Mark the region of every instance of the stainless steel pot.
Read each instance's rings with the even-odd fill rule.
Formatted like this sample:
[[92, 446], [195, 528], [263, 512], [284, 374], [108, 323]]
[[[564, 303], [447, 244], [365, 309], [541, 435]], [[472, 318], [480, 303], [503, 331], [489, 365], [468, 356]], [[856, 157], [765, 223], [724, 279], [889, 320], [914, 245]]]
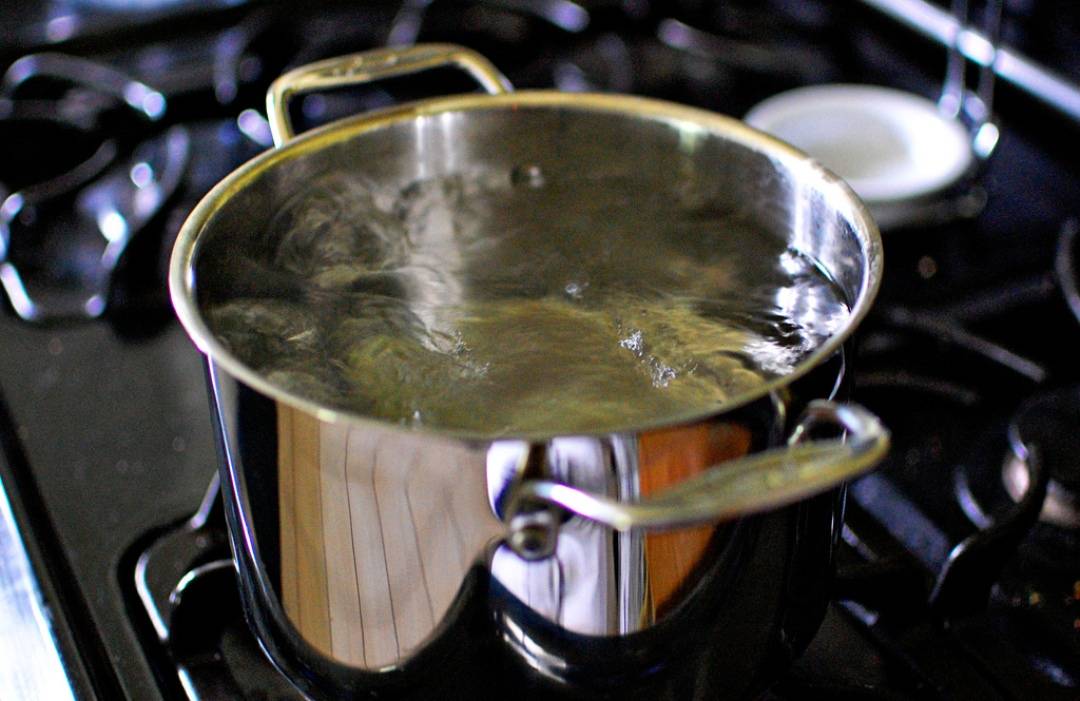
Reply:
[[[846, 382], [844, 343], [872, 304], [882, 269], [881, 245], [874, 223], [844, 183], [792, 148], [723, 116], [668, 103], [628, 96], [511, 91], [506, 80], [483, 58], [458, 46], [433, 45], [366, 53], [302, 67], [278, 79], [267, 99], [277, 147], [226, 177], [193, 211], [176, 244], [169, 273], [172, 298], [182, 323], [207, 359], [232, 542], [248, 619], [271, 658], [306, 694], [329, 698], [472, 698], [517, 697], [736, 698], [757, 692], [809, 642], [824, 612], [833, 549], [842, 519], [842, 483], [876, 464], [887, 449], [888, 433], [864, 409], [832, 402]], [[844, 293], [852, 311], [845, 325], [790, 372], [714, 410], [603, 435], [490, 438], [404, 427], [321, 406], [269, 382], [238, 359], [210, 333], [199, 300], [234, 285], [250, 259], [265, 247], [269, 216], [315, 174], [345, 170], [373, 181], [401, 184], [474, 166], [505, 170], [524, 162], [551, 173], [587, 170], [601, 174], [646, 166], [651, 177], [708, 181], [716, 197], [820, 263]], [[489, 93], [427, 99], [348, 119], [293, 137], [286, 103], [296, 94], [448, 65], [465, 70]]]

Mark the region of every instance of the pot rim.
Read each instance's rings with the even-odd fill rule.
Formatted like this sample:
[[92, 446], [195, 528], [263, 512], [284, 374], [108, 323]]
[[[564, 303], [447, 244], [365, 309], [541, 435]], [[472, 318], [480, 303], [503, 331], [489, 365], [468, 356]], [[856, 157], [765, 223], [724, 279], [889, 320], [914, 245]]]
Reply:
[[[545, 441], [564, 435], [596, 436], [640, 432], [702, 422], [754, 402], [797, 380], [839, 350], [867, 314], [882, 282], [883, 248], [878, 228], [864, 204], [844, 181], [799, 150], [732, 117], [663, 100], [622, 94], [568, 93], [551, 90], [529, 90], [495, 95], [469, 94], [433, 98], [385, 108], [339, 120], [311, 130], [246, 162], [217, 183], [189, 214], [178, 235], [170, 258], [168, 284], [171, 301], [180, 323], [199, 350], [212, 362], [254, 390], [329, 423], [347, 422], [483, 443], [499, 440]], [[773, 378], [714, 407], [676, 413], [647, 424], [627, 426], [624, 430], [567, 433], [533, 432], [490, 434], [444, 427], [394, 422], [320, 404], [275, 385], [243, 362], [219, 342], [202, 317], [196, 297], [195, 261], [202, 245], [202, 233], [212, 218], [237, 193], [243, 190], [265, 172], [294, 158], [396, 123], [451, 112], [496, 109], [513, 109], [519, 107], [565, 108], [600, 113], [614, 113], [667, 123], [690, 134], [703, 132], [717, 134], [771, 158], [813, 183], [855, 226], [866, 262], [858, 293], [845, 324], [826, 341], [800, 361], [790, 373]]]

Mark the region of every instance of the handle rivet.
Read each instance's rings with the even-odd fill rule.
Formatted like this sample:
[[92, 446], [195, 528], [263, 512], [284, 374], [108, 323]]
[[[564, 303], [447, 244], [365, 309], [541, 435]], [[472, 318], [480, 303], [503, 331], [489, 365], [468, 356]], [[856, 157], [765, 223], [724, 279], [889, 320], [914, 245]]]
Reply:
[[558, 532], [556, 520], [550, 510], [543, 509], [517, 514], [510, 519], [509, 528], [508, 545], [519, 557], [531, 561], [546, 559], [555, 553]]

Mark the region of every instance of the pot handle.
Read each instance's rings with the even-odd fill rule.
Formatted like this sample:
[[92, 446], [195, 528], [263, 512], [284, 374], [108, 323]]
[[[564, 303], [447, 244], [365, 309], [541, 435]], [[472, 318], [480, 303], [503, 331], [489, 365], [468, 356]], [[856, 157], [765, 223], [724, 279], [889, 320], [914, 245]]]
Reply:
[[[786, 445], [722, 463], [650, 499], [631, 504], [552, 481], [526, 479], [515, 488], [505, 512], [510, 531], [507, 543], [520, 555], [533, 560], [551, 553], [554, 539], [549, 537], [557, 526], [550, 510], [551, 506], [619, 531], [638, 529], [666, 529], [728, 519], [760, 512], [805, 499], [869, 470], [885, 456], [889, 446], [889, 432], [873, 414], [858, 405], [819, 400], [809, 404]], [[846, 438], [805, 440], [812, 429], [830, 424], [845, 430]]]
[[490, 94], [500, 94], [513, 91], [512, 85], [487, 59], [472, 50], [454, 44], [422, 44], [417, 46], [384, 48], [315, 62], [289, 71], [277, 78], [271, 85], [267, 93], [267, 115], [275, 146], [280, 146], [295, 136], [288, 112], [288, 102], [296, 94], [365, 83], [387, 78], [405, 75], [445, 66], [454, 66], [466, 72]]

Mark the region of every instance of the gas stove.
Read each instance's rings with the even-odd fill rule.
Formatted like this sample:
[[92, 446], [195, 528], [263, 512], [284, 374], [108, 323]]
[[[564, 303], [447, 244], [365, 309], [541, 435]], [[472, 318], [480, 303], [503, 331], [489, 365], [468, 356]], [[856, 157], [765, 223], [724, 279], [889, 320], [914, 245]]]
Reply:
[[[0, 283], [3, 287], [0, 383], [0, 684], [3, 698], [302, 699], [268, 662], [243, 621], [218, 496], [214, 448], [201, 359], [171, 315], [164, 284], [165, 260], [187, 211], [222, 176], [272, 145], [261, 103], [269, 81], [290, 66], [388, 44], [451, 40], [486, 54], [517, 86], [641, 93], [739, 116], [777, 92], [814, 83], [874, 83], [936, 99], [944, 75], [943, 7], [916, 0], [649, 3], [644, 0], [405, 0], [399, 3], [276, 3], [92, 0], [55, 0], [4, 6], [0, 96]], [[766, 693], [766, 699], [1072, 699], [1080, 695], [1080, 478], [1073, 448], [1080, 431], [1080, 325], [1074, 245], [1080, 225], [1080, 111], [1079, 13], [1067, 2], [1007, 2], [1000, 34], [1008, 56], [994, 105], [1001, 142], [972, 187], [979, 206], [885, 233], [886, 279], [857, 341], [854, 399], [877, 413], [892, 430], [894, 446], [883, 467], [851, 485], [834, 597], [821, 630], [796, 665]], [[300, 99], [295, 118], [310, 125], [417, 96], [458, 90], [453, 75]], [[32, 661], [12, 672], [9, 652]]]

